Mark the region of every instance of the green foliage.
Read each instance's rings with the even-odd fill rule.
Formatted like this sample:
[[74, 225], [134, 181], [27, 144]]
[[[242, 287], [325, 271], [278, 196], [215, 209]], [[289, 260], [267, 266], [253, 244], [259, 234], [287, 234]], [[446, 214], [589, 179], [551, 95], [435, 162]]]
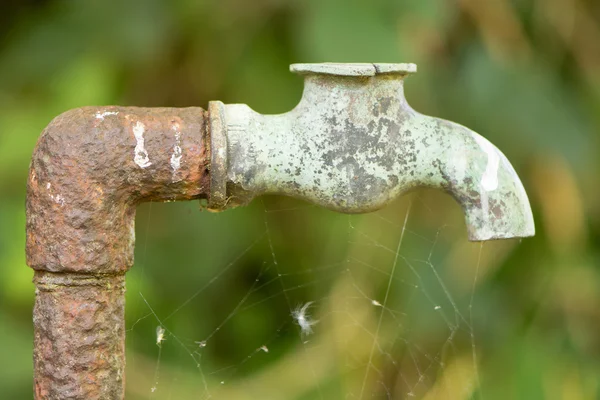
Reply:
[[[24, 200], [29, 160], [38, 135], [54, 116], [68, 109], [86, 105], [205, 106], [209, 100], [248, 104], [260, 112], [282, 113], [297, 104], [302, 83], [286, 69], [291, 62], [416, 62], [420, 73], [406, 80], [407, 99], [417, 110], [463, 123], [489, 138], [508, 156], [526, 185], [536, 217], [537, 236], [519, 243], [486, 245], [475, 303], [469, 302], [478, 246], [467, 246], [459, 208], [448, 198], [425, 192], [414, 198], [409, 227], [428, 238], [435, 238], [443, 223], [454, 227], [443, 231], [435, 245], [413, 238], [407, 241], [402, 254], [424, 260], [429, 254], [464, 311], [472, 304], [477, 345], [481, 354], [479, 370], [484, 398], [597, 398], [600, 394], [600, 323], [599, 190], [600, 23], [591, 16], [597, 6], [589, 2], [496, 1], [498, 9], [489, 12], [476, 1], [347, 1], [335, 0], [111, 1], [93, 2], [52, 0], [0, 6], [4, 22], [0, 52], [0, 334], [0, 388], [3, 398], [29, 398], [31, 391], [32, 305], [33, 287], [24, 256]], [[277, 197], [255, 201], [251, 206], [217, 215], [197, 211], [197, 204], [145, 204], [138, 209], [136, 264], [128, 276], [128, 365], [128, 398], [148, 398], [154, 374], [156, 320], [143, 317], [150, 311], [139, 296], [141, 291], [159, 316], [166, 317], [177, 309], [166, 325], [181, 338], [205, 338], [232, 312], [273, 257], [269, 239], [288, 288], [293, 306], [319, 297], [328, 299], [342, 280], [343, 273], [311, 272], [311, 268], [345, 260], [348, 254], [357, 254], [371, 265], [390, 266], [394, 258], [359, 235], [349, 238], [349, 220], [380, 245], [396, 248], [407, 200], [401, 201], [382, 214], [392, 227], [377, 216], [347, 217]], [[279, 286], [258, 290], [256, 300], [265, 300], [225, 324], [207, 351], [203, 369], [211, 372], [232, 364], [239, 367], [235, 375], [251, 386], [270, 365], [285, 361], [298, 340], [293, 325], [280, 329], [291, 317]], [[408, 314], [413, 336], [432, 352], [442, 349], [446, 328], [420, 291], [409, 301], [405, 286], [397, 284], [390, 300]], [[167, 335], [159, 365], [174, 398], [189, 398], [200, 389], [198, 372], [187, 354]], [[344, 398], [344, 379], [329, 370], [320, 383], [326, 398]], [[241, 360], [268, 339], [270, 359], [254, 357], [245, 364]], [[383, 294], [387, 280], [384, 276], [363, 275], [375, 293]], [[423, 274], [424, 286], [436, 288], [437, 277]], [[295, 398], [319, 398], [314, 386]], [[565, 36], [566, 18], [575, 18], [570, 30], [574, 41]], [[441, 305], [447, 300], [440, 288], [431, 293]], [[210, 281], [233, 261], [234, 267], [217, 280]], [[277, 273], [271, 267], [261, 279], [277, 279]], [[447, 357], [448, 365], [459, 361], [460, 351]], [[411, 276], [404, 263], [399, 274]], [[205, 290], [183, 305], [208, 282]], [[459, 338], [456, 347], [469, 349]], [[289, 379], [283, 368], [279, 380]], [[265, 212], [290, 208], [296, 211]]]

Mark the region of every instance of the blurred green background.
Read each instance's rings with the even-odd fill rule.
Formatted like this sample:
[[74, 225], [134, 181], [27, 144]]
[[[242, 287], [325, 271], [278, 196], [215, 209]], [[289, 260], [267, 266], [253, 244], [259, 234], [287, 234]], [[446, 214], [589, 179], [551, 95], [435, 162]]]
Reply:
[[[248, 207], [215, 214], [198, 211], [198, 203], [146, 204], [138, 208], [136, 262], [127, 279], [127, 399], [178, 399], [199, 398], [238, 399], [449, 398], [600, 399], [600, 161], [600, 3], [592, 0], [348, 0], [90, 1], [28, 0], [0, 3], [0, 398], [30, 399], [32, 390], [32, 272], [25, 264], [25, 188], [30, 157], [38, 136], [53, 117], [69, 109], [87, 105], [206, 106], [209, 100], [247, 104], [263, 114], [289, 111], [300, 98], [303, 80], [287, 71], [292, 62], [417, 62], [420, 72], [406, 79], [406, 98], [420, 112], [460, 122], [490, 139], [512, 161], [530, 196], [538, 233], [533, 239], [468, 244], [461, 210], [448, 196], [427, 190], [408, 196], [378, 213], [351, 217], [322, 210], [295, 200], [272, 197], [256, 200]], [[312, 336], [301, 336], [285, 299], [294, 307], [312, 301], [308, 313], [319, 321]], [[382, 304], [406, 214], [407, 228], [386, 308]], [[163, 320], [167, 333], [160, 349], [156, 344], [156, 321], [149, 307]]]

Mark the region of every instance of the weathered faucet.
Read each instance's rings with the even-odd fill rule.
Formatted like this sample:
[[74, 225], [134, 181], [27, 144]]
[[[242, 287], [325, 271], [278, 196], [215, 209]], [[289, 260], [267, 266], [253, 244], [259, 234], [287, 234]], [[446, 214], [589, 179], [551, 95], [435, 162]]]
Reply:
[[416, 71], [415, 64], [292, 64], [291, 71], [305, 75], [305, 86], [302, 100], [291, 112], [278, 115], [260, 115], [244, 104], [224, 105], [218, 101], [209, 104], [213, 155], [212, 174], [211, 207], [219, 209], [248, 201], [254, 196], [267, 193], [282, 194], [302, 198], [334, 210], [350, 213], [375, 211], [403, 193], [416, 187], [433, 187], [447, 190], [461, 205], [466, 215], [469, 240], [478, 240], [533, 236], [534, 230], [533, 219], [525, 190], [511, 165], [503, 154], [487, 140], [469, 129], [448, 121], [419, 114], [410, 107], [404, 98], [403, 85], [405, 76]]
[[503, 154], [486, 139], [460, 125], [419, 114], [410, 108], [403, 96], [403, 77], [417, 70], [414, 64], [293, 64], [290, 70], [306, 75], [306, 85], [301, 102], [292, 111], [279, 115], [260, 115], [245, 105], [211, 102], [207, 112], [199, 108], [182, 108], [88, 107], [69, 111], [55, 118], [42, 133], [32, 159], [28, 184], [27, 211], [27, 262], [35, 271], [36, 297], [34, 313], [35, 343], [34, 355], [35, 399], [91, 399], [122, 398], [124, 394], [124, 274], [133, 264], [135, 206], [141, 202], [206, 199], [209, 209], [220, 210], [249, 202], [253, 197], [269, 192], [299, 197], [337, 211], [356, 213], [376, 210], [411, 188], [425, 186], [445, 189], [460, 203], [466, 215], [470, 241], [533, 236], [534, 224], [526, 193], [516, 173]]

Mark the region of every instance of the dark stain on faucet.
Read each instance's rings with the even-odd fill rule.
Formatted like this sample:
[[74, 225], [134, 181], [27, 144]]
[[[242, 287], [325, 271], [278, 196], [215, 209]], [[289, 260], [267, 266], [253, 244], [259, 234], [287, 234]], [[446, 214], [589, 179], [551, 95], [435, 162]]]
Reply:
[[495, 218], [499, 220], [503, 218], [504, 213], [503, 212], [504, 207], [504, 203], [502, 202], [499, 204], [495, 202], [494, 203], [490, 208], [491, 213], [493, 214]]
[[372, 108], [372, 112], [373, 116], [377, 117], [381, 114], [387, 114], [392, 102], [396, 100], [392, 97], [384, 97], [379, 99], [374, 104]]

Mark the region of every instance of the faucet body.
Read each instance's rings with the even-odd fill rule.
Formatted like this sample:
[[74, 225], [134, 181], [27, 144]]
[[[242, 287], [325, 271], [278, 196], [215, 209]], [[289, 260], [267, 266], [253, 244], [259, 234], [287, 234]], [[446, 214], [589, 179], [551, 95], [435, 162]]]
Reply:
[[124, 311], [124, 274], [133, 264], [135, 208], [140, 202], [206, 199], [210, 209], [222, 210], [249, 202], [255, 196], [271, 193], [295, 196], [337, 211], [352, 213], [374, 211], [407, 191], [420, 186], [440, 188], [450, 193], [465, 210], [470, 240], [483, 240], [534, 235], [533, 219], [525, 191], [509, 162], [490, 142], [463, 126], [417, 113], [405, 102], [403, 91], [403, 77], [417, 70], [413, 64], [294, 64], [290, 69], [307, 77], [302, 101], [290, 112], [279, 115], [260, 115], [245, 105], [210, 102], [207, 111], [197, 108], [86, 107], [66, 112], [53, 120], [41, 135], [32, 157], [27, 188], [27, 264], [35, 270], [36, 297], [34, 311], [34, 391], [36, 399], [116, 399], [124, 397], [125, 334]]
[[533, 219], [525, 190], [511, 165], [503, 154], [485, 138], [461, 125], [418, 113], [409, 106], [404, 96], [404, 76], [417, 70], [414, 64], [293, 64], [291, 70], [305, 75], [305, 89], [300, 103], [290, 112], [278, 115], [261, 115], [243, 104], [221, 105], [211, 108], [211, 119], [216, 111], [222, 130], [225, 159], [214, 169], [226, 171], [226, 204], [213, 204], [214, 209], [247, 203], [255, 196], [269, 193], [298, 197], [336, 211], [351, 213], [370, 212], [381, 208], [405, 192], [418, 187], [431, 187], [446, 190], [460, 203], [465, 213], [469, 240], [485, 240], [534, 235]]

